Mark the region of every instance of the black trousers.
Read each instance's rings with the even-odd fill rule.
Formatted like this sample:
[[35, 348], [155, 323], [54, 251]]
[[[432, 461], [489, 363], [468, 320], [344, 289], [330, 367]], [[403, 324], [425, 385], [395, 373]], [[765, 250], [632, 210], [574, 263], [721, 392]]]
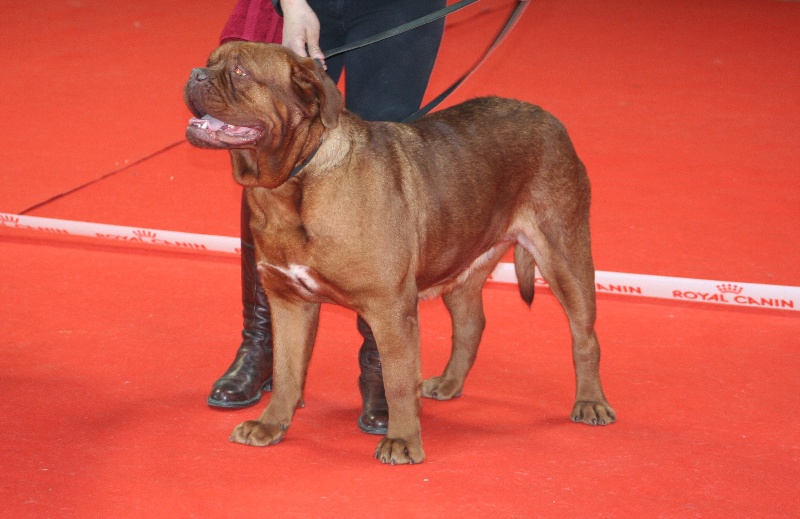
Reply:
[[[441, 42], [445, 21], [441, 19], [383, 41], [372, 44], [326, 60], [328, 74], [337, 82], [345, 69], [345, 104], [347, 109], [368, 120], [400, 121], [415, 112], [421, 105]], [[446, 0], [308, 0], [318, 17], [321, 25], [320, 45], [323, 51], [358, 41], [423, 16], [446, 6]]]

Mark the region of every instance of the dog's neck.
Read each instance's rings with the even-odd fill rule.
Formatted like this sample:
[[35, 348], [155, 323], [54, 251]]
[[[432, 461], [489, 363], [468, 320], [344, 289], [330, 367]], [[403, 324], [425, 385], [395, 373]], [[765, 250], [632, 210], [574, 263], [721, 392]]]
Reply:
[[323, 134], [319, 145], [309, 157], [305, 163], [299, 166], [300, 170], [326, 171], [333, 170], [345, 160], [351, 151], [352, 145], [353, 120], [348, 112], [343, 112], [338, 125], [334, 128], [326, 130]]

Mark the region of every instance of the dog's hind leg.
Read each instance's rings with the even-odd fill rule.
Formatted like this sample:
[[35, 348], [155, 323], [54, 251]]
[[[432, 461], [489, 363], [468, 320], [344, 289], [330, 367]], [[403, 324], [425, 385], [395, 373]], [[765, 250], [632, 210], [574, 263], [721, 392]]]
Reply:
[[423, 382], [422, 393], [423, 397], [445, 400], [460, 396], [467, 376], [475, 360], [486, 321], [482, 301], [482, 288], [486, 280], [508, 247], [507, 243], [494, 247], [475, 262], [472, 268], [465, 274], [466, 280], [452, 291], [443, 295], [443, 301], [451, 316], [452, 328], [452, 348], [450, 358], [441, 376], [431, 377]]
[[545, 279], [567, 315], [571, 331], [573, 360], [576, 376], [576, 399], [571, 415], [572, 421], [595, 425], [604, 425], [616, 421], [616, 414], [608, 403], [602, 389], [599, 370], [600, 348], [595, 330], [596, 310], [594, 268], [591, 254], [588, 215], [588, 207], [567, 218], [556, 217], [544, 221], [520, 237], [520, 243], [532, 253]]
[[441, 400], [446, 400], [460, 396], [467, 375], [475, 360], [478, 348], [485, 325], [485, 318], [483, 308], [481, 290], [482, 284], [469, 283], [442, 297], [451, 316], [452, 326], [452, 348], [450, 357], [442, 375], [429, 378], [422, 383], [422, 396]]

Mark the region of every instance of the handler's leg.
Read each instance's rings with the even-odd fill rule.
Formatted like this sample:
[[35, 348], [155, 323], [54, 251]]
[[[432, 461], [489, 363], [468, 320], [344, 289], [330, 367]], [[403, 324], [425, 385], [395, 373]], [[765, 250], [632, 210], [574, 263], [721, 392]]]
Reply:
[[[420, 106], [426, 91], [443, 35], [444, 23], [442, 19], [385, 40], [355, 50], [344, 55], [346, 107], [366, 120], [400, 121], [415, 112]], [[348, 43], [357, 41], [416, 19], [446, 6], [446, 0], [395, 0], [379, 2], [372, 0], [350, 0], [345, 3], [344, 19], [349, 29], [346, 37]]]
[[208, 400], [210, 406], [225, 408], [242, 408], [254, 405], [261, 399], [262, 391], [271, 391], [273, 360], [272, 335], [269, 303], [260, 283], [256, 267], [254, 242], [249, 224], [250, 218], [250, 209], [242, 197], [240, 230], [241, 236], [241, 279], [243, 318], [242, 342], [233, 362], [226, 372], [213, 384]]
[[386, 434], [388, 425], [388, 407], [384, 387], [381, 362], [376, 343], [372, 331], [364, 319], [359, 316], [357, 320], [358, 329], [364, 339], [363, 343], [359, 352], [359, 363], [361, 371], [358, 381], [359, 388], [362, 396], [362, 413], [358, 420], [359, 428], [364, 432], [370, 434]]

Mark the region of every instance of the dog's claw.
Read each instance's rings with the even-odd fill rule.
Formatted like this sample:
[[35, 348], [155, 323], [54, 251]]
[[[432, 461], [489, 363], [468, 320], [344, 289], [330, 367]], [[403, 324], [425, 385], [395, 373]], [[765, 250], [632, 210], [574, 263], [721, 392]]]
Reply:
[[616, 422], [616, 415], [614, 411], [606, 401], [577, 401], [570, 416], [572, 422], [579, 423], [583, 423], [594, 426], [603, 426]]
[[413, 440], [391, 439], [385, 437], [379, 443], [375, 453], [375, 457], [385, 464], [395, 465], [402, 464], [415, 464], [420, 463], [424, 460], [425, 456], [421, 446], [421, 441], [417, 438]]

